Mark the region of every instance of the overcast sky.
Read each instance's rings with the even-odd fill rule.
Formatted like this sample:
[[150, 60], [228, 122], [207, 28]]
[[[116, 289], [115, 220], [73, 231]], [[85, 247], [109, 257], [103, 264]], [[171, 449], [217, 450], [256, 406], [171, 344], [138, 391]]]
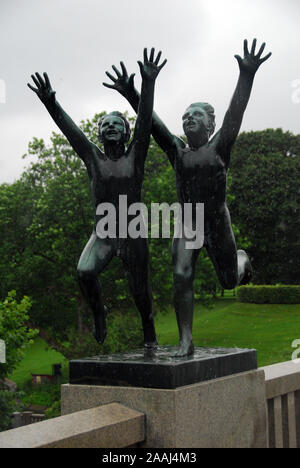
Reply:
[[215, 107], [217, 128], [221, 124], [235, 87], [238, 76], [238, 67], [234, 54], [242, 54], [244, 37], [251, 41], [255, 36], [259, 43], [266, 41], [266, 53], [272, 51], [273, 55], [258, 71], [241, 130], [258, 130], [278, 127], [300, 134], [300, 103], [292, 99], [293, 92], [300, 97], [300, 0], [57, 0], [0, 0], [0, 182], [11, 182], [18, 178], [27, 162], [21, 158], [27, 151], [28, 143], [34, 136], [48, 141], [52, 131], [58, 129], [39, 100], [26, 86], [32, 73], [47, 71], [59, 102], [76, 122], [93, 116], [96, 112], [118, 110], [133, 113], [123, 97], [116, 92], [102, 86], [103, 81], [109, 82], [104, 71], [124, 60], [129, 72], [136, 72], [135, 83], [139, 90], [141, 82], [137, 63], [145, 46], [161, 49], [168, 62], [157, 79], [155, 93], [155, 110], [174, 134], [182, 135], [181, 116], [186, 107], [194, 101], [207, 101]]

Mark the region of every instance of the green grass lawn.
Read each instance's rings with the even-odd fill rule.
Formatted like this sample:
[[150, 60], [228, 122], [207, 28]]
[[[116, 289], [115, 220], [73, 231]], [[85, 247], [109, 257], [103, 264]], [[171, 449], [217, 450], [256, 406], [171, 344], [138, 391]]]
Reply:
[[[300, 339], [300, 304], [292, 305], [261, 305], [240, 303], [230, 297], [222, 299], [218, 299], [212, 309], [196, 304], [195, 308], [193, 334], [195, 346], [208, 346], [225, 347], [254, 348], [258, 350], [258, 365], [262, 366], [290, 360], [294, 349], [291, 345], [294, 339]], [[62, 363], [65, 368], [64, 375], [66, 372], [67, 362], [63, 356], [48, 347], [44, 340], [38, 337], [26, 351], [25, 357], [18, 367], [9, 378], [21, 386], [27, 381], [31, 379], [31, 373], [39, 373], [52, 374], [52, 363]], [[166, 312], [158, 313], [155, 319], [157, 333], [160, 345], [178, 345], [178, 332], [175, 314], [171, 306]]]
[[26, 353], [24, 358], [16, 369], [9, 377], [12, 380], [17, 383], [18, 386], [22, 385], [29, 380], [31, 380], [31, 373], [42, 374], [52, 374], [52, 364], [59, 363], [66, 366], [66, 360], [63, 355], [49, 348], [46, 342], [40, 338], [36, 338], [33, 344], [26, 349]]
[[[240, 303], [233, 299], [217, 299], [214, 308], [210, 309], [199, 304], [195, 306], [193, 333], [194, 344], [198, 346], [211, 347], [209, 346], [224, 347], [255, 348], [258, 353], [258, 365], [263, 366], [285, 361], [291, 360], [291, 354], [295, 350], [291, 345], [294, 339], [300, 339], [300, 304], [292, 305], [278, 304], [268, 304], [264, 305]], [[166, 313], [157, 313], [155, 322], [158, 338], [160, 345], [178, 345], [178, 332], [175, 313], [171, 307]]]

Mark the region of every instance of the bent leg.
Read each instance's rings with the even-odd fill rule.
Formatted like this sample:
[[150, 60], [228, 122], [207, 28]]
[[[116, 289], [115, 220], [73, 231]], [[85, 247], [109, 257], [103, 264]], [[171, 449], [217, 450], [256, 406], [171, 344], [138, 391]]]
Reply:
[[186, 239], [184, 238], [173, 238], [172, 255], [174, 271], [174, 304], [179, 332], [180, 341], [179, 348], [176, 354], [179, 357], [193, 354], [194, 350], [194, 346], [192, 340], [193, 312], [194, 304], [194, 296], [193, 285], [196, 261], [199, 255], [200, 249], [185, 249]]
[[106, 335], [106, 309], [102, 301], [101, 287], [97, 277], [97, 275], [103, 271], [112, 258], [114, 253], [112, 245], [110, 244], [108, 240], [99, 238], [93, 233], [82, 253], [77, 268], [77, 275], [81, 291], [84, 298], [93, 312], [95, 328], [94, 335], [96, 340], [100, 345], [104, 342]]
[[207, 237], [206, 244], [207, 251], [214, 265], [221, 286], [225, 289], [233, 289], [244, 281], [249, 282], [252, 276], [252, 269], [247, 254], [242, 250], [237, 251], [235, 239], [232, 229], [230, 216], [228, 208], [226, 206], [223, 213], [216, 218], [214, 224], [210, 226], [210, 230]]
[[144, 344], [145, 348], [153, 349], [157, 347], [157, 341], [154, 324], [153, 303], [152, 293], [150, 281], [150, 276], [149, 253], [147, 239], [141, 238], [135, 239], [128, 239], [126, 246], [126, 252], [121, 256], [129, 275], [129, 283], [130, 289], [135, 301], [136, 306], [141, 316], [144, 336]]

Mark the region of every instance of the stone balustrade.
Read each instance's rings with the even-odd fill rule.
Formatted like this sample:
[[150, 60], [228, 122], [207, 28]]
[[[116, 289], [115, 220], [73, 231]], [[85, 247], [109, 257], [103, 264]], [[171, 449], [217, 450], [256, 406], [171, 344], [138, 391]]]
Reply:
[[297, 364], [292, 361], [280, 363], [262, 368], [265, 373], [266, 394], [268, 421], [268, 444], [270, 448], [300, 448], [300, 363]]
[[[60, 417], [25, 426], [0, 433], [0, 448], [81, 447], [114, 448], [142, 446], [157, 448], [165, 436], [162, 426], [164, 420], [172, 418], [170, 412], [172, 407], [178, 424], [179, 417], [186, 419], [176, 406], [176, 396], [180, 396], [179, 401], [182, 406], [182, 398], [189, 400], [191, 396], [199, 399], [199, 403], [193, 402], [194, 410], [198, 404], [198, 414], [205, 412], [205, 425], [193, 432], [192, 442], [194, 447], [209, 446], [235, 446], [236, 442], [241, 446], [279, 448], [300, 448], [300, 364], [290, 361], [261, 368], [257, 370], [185, 387], [181, 389], [165, 390], [161, 402], [159, 390], [126, 388], [111, 388], [103, 387], [104, 396], [99, 386], [62, 386], [62, 405], [66, 414]], [[180, 435], [168, 447], [186, 447], [188, 438]], [[188, 431], [193, 417], [189, 414], [186, 428], [180, 427], [181, 431]], [[101, 402], [110, 398], [106, 394], [110, 389], [111, 401]], [[80, 397], [84, 392], [85, 398], [81, 401], [73, 396]], [[142, 393], [140, 401], [135, 392]], [[113, 391], [118, 393], [118, 399], [114, 398]], [[124, 397], [128, 404], [121, 404]], [[227, 402], [221, 402], [222, 394]], [[216, 441], [212, 441], [216, 431]], [[207, 419], [210, 413], [212, 422]], [[223, 438], [220, 430], [226, 433]], [[235, 410], [230, 409], [231, 402]], [[251, 417], [251, 411], [257, 413]], [[207, 396], [212, 395], [212, 402]], [[223, 413], [224, 422], [220, 419]]]
[[90, 409], [32, 424], [0, 433], [0, 448], [121, 448], [133, 446], [145, 439], [145, 418], [143, 414], [116, 403], [106, 405]]

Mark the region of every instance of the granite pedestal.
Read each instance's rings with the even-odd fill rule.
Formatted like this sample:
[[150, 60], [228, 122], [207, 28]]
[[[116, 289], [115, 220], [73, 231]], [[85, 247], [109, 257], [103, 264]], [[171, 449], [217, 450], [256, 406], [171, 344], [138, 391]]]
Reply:
[[255, 350], [221, 349], [211, 349], [197, 348], [194, 356], [183, 358], [172, 358], [173, 348], [159, 348], [154, 356], [144, 356], [142, 352], [129, 353], [124, 355], [104, 356], [71, 361], [70, 366], [70, 384], [62, 385], [62, 415], [114, 402], [120, 403], [127, 407], [146, 414], [146, 439], [141, 447], [156, 448], [234, 448], [267, 447], [266, 424], [265, 380], [263, 371], [257, 370]]
[[159, 388], [172, 389], [238, 373], [256, 369], [257, 363], [256, 350], [232, 348], [196, 348], [192, 356], [178, 358], [173, 356], [177, 348], [169, 346], [160, 347], [155, 351], [146, 352], [142, 349], [127, 353], [104, 356], [98, 356], [70, 361], [70, 384], [131, 386], [149, 388]]

